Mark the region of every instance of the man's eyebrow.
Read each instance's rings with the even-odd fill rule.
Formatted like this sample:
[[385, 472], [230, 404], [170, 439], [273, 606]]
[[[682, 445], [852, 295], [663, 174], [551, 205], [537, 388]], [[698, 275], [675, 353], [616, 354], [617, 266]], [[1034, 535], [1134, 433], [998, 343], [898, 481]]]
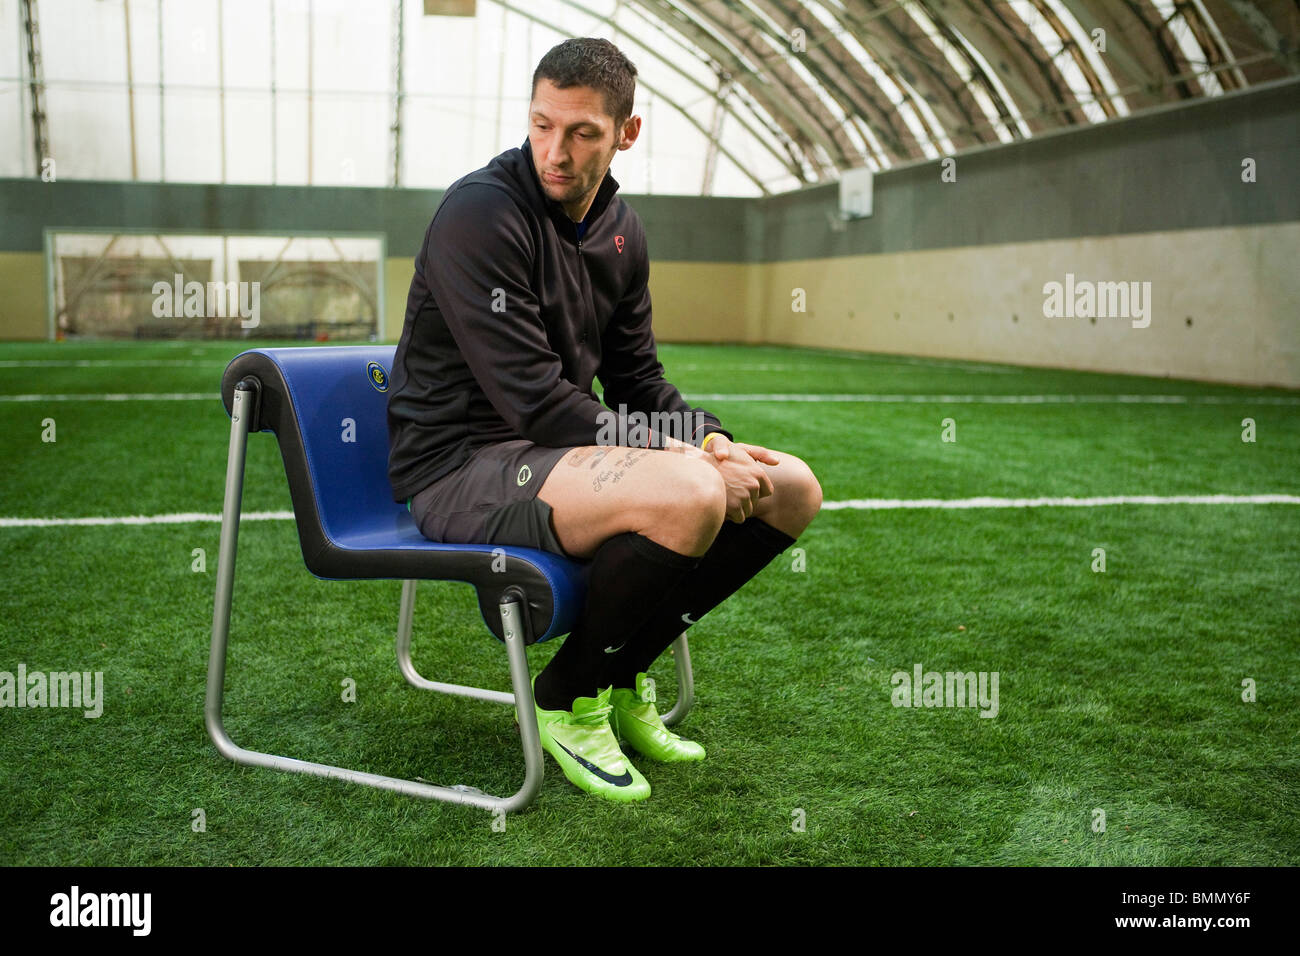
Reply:
[[[568, 128], [574, 128], [582, 126], [586, 126], [598, 131], [600, 130], [599, 125], [590, 120], [581, 120], [572, 124]], [[530, 115], [534, 118], [538, 118], [550, 122], [549, 118], [545, 114], [538, 110], [534, 110]]]

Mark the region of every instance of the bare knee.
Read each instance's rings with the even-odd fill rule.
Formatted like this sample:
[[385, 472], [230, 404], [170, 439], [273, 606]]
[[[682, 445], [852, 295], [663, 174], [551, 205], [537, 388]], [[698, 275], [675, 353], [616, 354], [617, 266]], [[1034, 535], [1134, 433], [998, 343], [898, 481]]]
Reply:
[[669, 475], [665, 476], [661, 494], [657, 495], [649, 515], [647, 535], [665, 546], [684, 554], [703, 555], [716, 536], [726, 515], [726, 487], [721, 475], [715, 467], [702, 460], [687, 459]]
[[780, 470], [779, 478], [773, 482], [776, 486], [773, 504], [769, 513], [764, 515], [764, 520], [794, 537], [798, 537], [820, 511], [823, 501], [823, 493], [819, 481], [809, 466], [796, 456], [781, 451], [780, 455], [781, 463], [772, 470]]

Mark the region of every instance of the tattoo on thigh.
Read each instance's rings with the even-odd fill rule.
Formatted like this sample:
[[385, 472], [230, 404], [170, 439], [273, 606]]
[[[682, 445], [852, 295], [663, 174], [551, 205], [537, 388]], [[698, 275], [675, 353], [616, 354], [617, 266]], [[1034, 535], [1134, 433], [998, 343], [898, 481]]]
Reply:
[[606, 483], [617, 483], [625, 472], [621, 470], [616, 470], [604, 469], [597, 474], [593, 479], [593, 490], [598, 493]]
[[[593, 489], [598, 493], [606, 483], [617, 483], [630, 467], [650, 454], [650, 450], [633, 448], [626, 451], [623, 457], [614, 462], [611, 467], [602, 469], [593, 479]], [[590, 467], [593, 468], [607, 453], [602, 449], [593, 460]]]
[[575, 468], [581, 465], [590, 457], [591, 453], [590, 449], [584, 447], [578, 448], [573, 451], [565, 458], [568, 465]]
[[614, 468], [627, 468], [649, 455], [650, 451], [647, 449], [631, 449], [620, 459], [614, 463]]

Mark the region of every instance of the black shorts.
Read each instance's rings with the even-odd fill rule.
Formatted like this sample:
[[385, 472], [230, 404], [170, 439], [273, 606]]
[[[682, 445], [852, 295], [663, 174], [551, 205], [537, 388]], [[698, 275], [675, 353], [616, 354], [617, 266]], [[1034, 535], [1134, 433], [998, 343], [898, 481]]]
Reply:
[[423, 536], [441, 543], [501, 544], [528, 547], [565, 555], [553, 528], [551, 506], [536, 496], [554, 466], [571, 449], [540, 446], [523, 439], [492, 443], [477, 450], [466, 463], [415, 495], [409, 504], [412, 515]]

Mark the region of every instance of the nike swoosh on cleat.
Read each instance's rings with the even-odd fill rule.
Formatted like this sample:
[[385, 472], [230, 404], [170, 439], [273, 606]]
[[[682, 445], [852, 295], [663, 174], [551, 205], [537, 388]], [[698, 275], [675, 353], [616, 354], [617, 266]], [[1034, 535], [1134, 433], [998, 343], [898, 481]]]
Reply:
[[698, 621], [692, 620], [689, 615], [689, 612], [682, 614], [681, 618], [686, 624], [692, 625]]
[[552, 741], [586, 769], [603, 780], [617, 786], [627, 786], [632, 784], [633, 780], [630, 770], [625, 770], [624, 774], [616, 777], [575, 754], [552, 736]]
[[614, 653], [621, 649], [625, 646], [626, 642], [625, 642], [617, 647], [608, 647], [604, 649], [604, 653], [610, 654]]

